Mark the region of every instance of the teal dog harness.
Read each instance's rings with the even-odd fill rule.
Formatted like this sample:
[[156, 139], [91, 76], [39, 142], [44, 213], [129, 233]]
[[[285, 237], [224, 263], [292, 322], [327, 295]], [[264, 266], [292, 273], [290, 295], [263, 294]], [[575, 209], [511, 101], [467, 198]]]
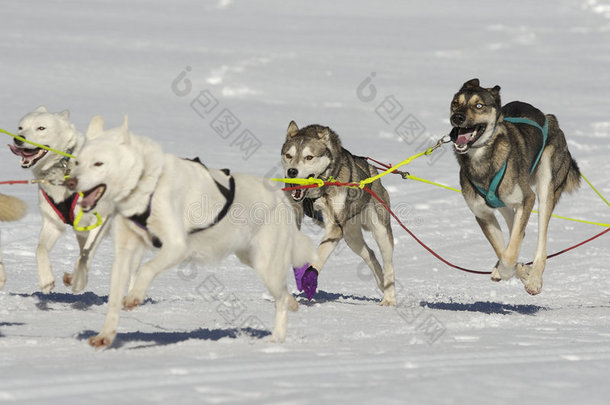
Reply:
[[[499, 171], [496, 173], [491, 182], [488, 190], [486, 190], [469, 179], [470, 182], [476, 190], [485, 200], [488, 205], [493, 208], [500, 208], [505, 206], [504, 202], [497, 196], [497, 190], [504, 176], [508, 162], [505, 162]], [[548, 121], [545, 116], [545, 121], [543, 127], [534, 121], [526, 118], [513, 117], [509, 117], [503, 120], [517, 125], [520, 123], [533, 126], [539, 129], [542, 135], [542, 146], [530, 170], [530, 175], [535, 171], [547, 142], [548, 132]]]

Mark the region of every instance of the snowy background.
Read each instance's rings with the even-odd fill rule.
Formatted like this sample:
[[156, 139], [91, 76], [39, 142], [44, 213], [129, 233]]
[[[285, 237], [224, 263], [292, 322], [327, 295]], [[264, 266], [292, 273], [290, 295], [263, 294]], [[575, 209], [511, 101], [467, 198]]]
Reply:
[[[83, 132], [92, 116], [102, 114], [110, 126], [118, 125], [128, 113], [133, 132], [157, 139], [167, 151], [182, 156], [199, 155], [207, 165], [268, 176], [277, 175], [280, 149], [288, 122], [327, 124], [339, 133], [350, 152], [396, 163], [424, 148], [449, 131], [448, 111], [451, 98], [464, 81], [478, 76], [483, 86], [501, 85], [504, 102], [521, 99], [557, 116], [582, 171], [608, 197], [610, 188], [610, 2], [601, 0], [491, 1], [275, 1], [12, 1], [0, 3], [0, 127], [14, 131], [21, 116], [43, 103], [53, 112], [68, 108], [77, 127]], [[8, 279], [0, 298], [0, 401], [42, 404], [119, 403], [227, 403], [272, 404], [347, 403], [421, 404], [606, 403], [610, 394], [610, 255], [607, 236], [548, 262], [542, 295], [530, 297], [517, 280], [493, 284], [488, 277], [460, 273], [438, 262], [395, 225], [395, 268], [399, 285], [397, 309], [382, 307], [370, 272], [342, 242], [321, 273], [317, 298], [311, 305], [300, 295], [300, 311], [289, 316], [287, 342], [278, 346], [267, 341], [274, 314], [272, 301], [252, 271], [231, 258], [218, 266], [202, 268], [186, 264], [155, 279], [145, 306], [122, 315], [117, 341], [110, 350], [94, 351], [86, 340], [100, 329], [105, 315], [112, 253], [110, 240], [104, 243], [96, 256], [85, 293], [74, 295], [60, 283], [62, 273], [71, 270], [78, 254], [74, 237], [67, 232], [52, 253], [57, 288], [47, 297], [39, 293], [34, 253], [40, 225], [35, 186], [1, 186], [0, 191], [23, 198], [30, 205], [27, 217], [18, 223], [1, 223], [3, 253]], [[459, 194], [390, 176], [384, 179], [397, 213], [425, 242], [459, 265], [488, 271], [497, 260]], [[585, 186], [577, 194], [563, 198], [555, 213], [609, 224], [610, 210]], [[410, 173], [457, 187], [458, 166], [448, 147], [409, 166]], [[549, 252], [557, 251], [597, 233], [604, 228], [554, 219], [550, 225]], [[0, 154], [1, 181], [30, 178], [6, 147]], [[212, 128], [219, 113], [232, 115], [241, 124], [223, 138]], [[199, 115], [190, 104], [203, 94], [219, 103], [210, 114]], [[522, 252], [523, 260], [533, 256], [537, 221], [533, 215]], [[321, 231], [306, 223], [304, 230], [319, 241]], [[210, 285], [221, 285], [222, 294], [210, 294]]]

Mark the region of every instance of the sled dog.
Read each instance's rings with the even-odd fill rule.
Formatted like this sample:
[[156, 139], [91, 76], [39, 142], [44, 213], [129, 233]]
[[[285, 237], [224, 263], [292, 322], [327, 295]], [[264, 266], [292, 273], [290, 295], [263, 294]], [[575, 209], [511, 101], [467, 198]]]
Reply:
[[[453, 98], [450, 109], [450, 121], [453, 127], [451, 134], [458, 163], [460, 167], [460, 182], [465, 200], [499, 259], [492, 272], [492, 281], [507, 280], [516, 274], [522, 281], [527, 292], [533, 295], [540, 293], [543, 281], [542, 277], [546, 262], [546, 247], [548, 224], [554, 208], [563, 192], [571, 192], [577, 189], [580, 183], [580, 174], [577, 164], [569, 152], [564, 135], [554, 114], [546, 114], [529, 104], [516, 101], [501, 107], [500, 87], [482, 88], [478, 79], [472, 79], [464, 84]], [[537, 196], [538, 202], [538, 238], [533, 267], [517, 262], [527, 223]], [[509, 228], [509, 240], [506, 246], [500, 226], [494, 214], [496, 210], [500, 211]]]
[[[299, 189], [288, 192], [296, 209], [299, 228], [304, 215], [311, 217], [313, 221], [325, 229], [325, 235], [318, 248], [318, 257], [302, 276], [295, 271], [298, 286], [301, 282], [308, 299], [312, 297], [317, 286], [317, 276], [324, 264], [339, 242], [344, 239], [348, 246], [365, 261], [374, 274], [377, 284], [383, 295], [381, 305], [396, 305], [393, 262], [392, 257], [394, 243], [389, 214], [380, 203], [364, 190], [328, 186], [319, 188]], [[300, 129], [293, 120], [288, 127], [285, 142], [282, 147], [282, 164], [287, 178], [318, 178], [324, 180], [332, 178], [341, 182], [357, 182], [377, 174], [377, 170], [367, 162], [365, 158], [353, 155], [343, 147], [338, 135], [328, 127], [317, 125], [310, 125]], [[363, 230], [371, 231], [378, 246], [383, 260], [383, 268], [363, 238]], [[379, 180], [368, 185], [389, 207], [390, 203], [388, 193]]]
[[[26, 206], [23, 201], [17, 198], [5, 195], [0, 193], [0, 222], [9, 221], [15, 221], [22, 218], [25, 214], [26, 210]], [[2, 260], [1, 251], [0, 252], [0, 291], [4, 287], [6, 280], [6, 276]]]
[[[80, 203], [84, 211], [89, 211], [105, 200], [115, 204], [116, 212], [113, 222], [113, 234], [115, 249], [107, 316], [101, 332], [90, 340], [91, 346], [109, 346], [116, 337], [121, 302], [124, 309], [132, 309], [143, 302], [152, 280], [160, 273], [188, 259], [200, 260], [206, 263], [213, 263], [233, 253], [244, 263], [254, 268], [275, 300], [276, 313], [272, 339], [276, 341], [284, 341], [286, 333], [287, 311], [297, 311], [298, 303], [287, 290], [286, 275], [290, 266], [302, 266], [316, 254], [310, 239], [298, 231], [292, 208], [280, 189], [273, 190], [265, 179], [244, 174], [232, 174], [227, 170], [209, 169], [198, 160], [181, 159], [163, 152], [158, 144], [148, 138], [136, 136], [129, 131], [126, 116], [122, 126], [105, 131], [102, 118], [98, 116], [92, 119], [86, 134], [87, 141], [77, 160], [75, 170], [65, 184], [72, 190], [83, 190], [84, 196]], [[154, 257], [140, 266], [145, 247], [157, 249]], [[123, 299], [131, 271], [137, 273], [133, 286]]]
[[[73, 168], [74, 160], [15, 139], [14, 143], [9, 146], [12, 152], [21, 158], [21, 168], [31, 168], [34, 176], [39, 182], [39, 207], [42, 218], [42, 227], [36, 254], [40, 287], [43, 293], [47, 294], [54, 288], [55, 282], [49, 257], [49, 253], [66, 228], [73, 225], [80, 212], [77, 202], [79, 197], [75, 192], [68, 190], [61, 184]], [[24, 116], [20, 121], [17, 134], [30, 141], [73, 155], [78, 155], [84, 141], [83, 137], [69, 120], [69, 114], [67, 110], [57, 113], [48, 112], [45, 106], [41, 106]], [[99, 222], [98, 218], [92, 213], [83, 214], [78, 224], [80, 231], [73, 227], [81, 251], [73, 273], [65, 273], [63, 277], [64, 285], [72, 287], [72, 291], [76, 293], [84, 289], [87, 283], [89, 265], [97, 248], [108, 228], [105, 224], [113, 208], [107, 204], [102, 204], [96, 209], [103, 224], [89, 231], [83, 230]]]

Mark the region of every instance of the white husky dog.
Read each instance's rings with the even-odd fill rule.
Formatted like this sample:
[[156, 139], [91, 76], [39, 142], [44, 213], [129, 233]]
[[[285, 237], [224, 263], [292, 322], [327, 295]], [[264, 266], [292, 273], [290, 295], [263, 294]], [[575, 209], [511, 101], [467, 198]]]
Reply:
[[[152, 280], [160, 273], [190, 258], [198, 259], [206, 263], [215, 262], [233, 253], [244, 263], [254, 268], [274, 298], [276, 309], [275, 324], [272, 336], [273, 341], [284, 341], [286, 332], [287, 310], [297, 311], [298, 303], [286, 288], [287, 270], [292, 266], [301, 266], [312, 259], [315, 253], [310, 239], [298, 231], [292, 208], [281, 190], [274, 188], [264, 179], [243, 174], [231, 174], [226, 170], [210, 170], [197, 160], [185, 160], [163, 152], [158, 144], [147, 138], [136, 136], [129, 131], [126, 117], [121, 127], [104, 131], [102, 117], [94, 117], [89, 125], [86, 144], [77, 158], [75, 170], [66, 184], [71, 190], [85, 190], [81, 204], [84, 210], [91, 210], [104, 200], [110, 201], [116, 205], [116, 215], [113, 224], [115, 255], [112, 271], [107, 316], [101, 332], [88, 342], [95, 347], [110, 345], [116, 336], [121, 302], [125, 309], [132, 309], [143, 302]], [[137, 272], [145, 247], [158, 247], [154, 257], [142, 265], [127, 296], [123, 299], [130, 274]]]
[[[42, 226], [39, 243], [36, 253], [40, 287], [43, 293], [48, 293], [54, 288], [55, 282], [48, 253], [65, 230], [67, 224], [73, 226], [81, 211], [76, 204], [80, 196], [61, 185], [73, 167], [73, 159], [58, 154], [15, 139], [14, 144], [9, 146], [13, 153], [21, 157], [21, 167], [31, 168], [34, 176], [39, 182], [39, 207], [42, 217]], [[29, 141], [52, 148], [70, 155], [78, 155], [84, 142], [84, 136], [77, 131], [69, 119], [69, 114], [67, 110], [57, 113], [48, 112], [44, 105], [24, 116], [19, 123], [18, 134]], [[72, 292], [80, 292], [87, 284], [89, 265], [95, 251], [108, 227], [105, 223], [113, 210], [111, 204], [100, 204], [96, 210], [100, 215], [99, 219], [92, 213], [82, 214], [75, 232], [80, 249], [80, 255], [72, 274], [65, 273], [63, 279], [65, 285], [72, 286]], [[101, 221], [105, 224], [89, 231], [85, 229]]]
[[[15, 221], [21, 218], [25, 215], [26, 211], [26, 207], [25, 203], [21, 200], [17, 198], [5, 195], [0, 193], [0, 222], [7, 221]], [[6, 276], [3, 263], [2, 262], [2, 257], [0, 252], [0, 290], [3, 288], [6, 281]]]

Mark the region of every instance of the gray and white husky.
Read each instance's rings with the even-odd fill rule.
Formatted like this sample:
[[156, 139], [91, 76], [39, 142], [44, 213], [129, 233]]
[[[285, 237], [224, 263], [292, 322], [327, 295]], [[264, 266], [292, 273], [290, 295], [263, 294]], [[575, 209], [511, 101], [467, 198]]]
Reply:
[[[289, 192], [298, 214], [299, 228], [304, 215], [311, 217], [317, 224], [324, 227], [325, 235], [318, 248], [318, 257], [302, 275], [295, 272], [298, 287], [300, 281], [308, 297], [312, 297], [317, 285], [317, 276], [328, 258], [340, 241], [344, 239], [348, 246], [365, 261], [372, 271], [383, 296], [381, 306], [396, 305], [394, 268], [392, 259], [394, 243], [389, 214], [381, 204], [364, 190], [328, 186], [303, 190], [299, 189]], [[326, 180], [332, 178], [341, 182], [357, 182], [377, 174], [377, 170], [367, 162], [365, 158], [353, 155], [342, 146], [338, 135], [328, 127], [317, 125], [310, 125], [300, 129], [293, 120], [288, 127], [285, 142], [282, 147], [282, 165], [288, 178], [315, 178]], [[378, 245], [383, 261], [383, 268], [363, 238], [363, 230], [371, 231]], [[389, 194], [378, 179], [368, 186], [389, 206]]]
[[[450, 108], [450, 120], [453, 127], [452, 138], [457, 159], [460, 166], [460, 181], [464, 198], [497, 255], [498, 261], [492, 272], [492, 280], [497, 281], [510, 278], [517, 274], [524, 284], [526, 291], [532, 295], [540, 293], [542, 286], [542, 276], [546, 262], [546, 246], [548, 225], [553, 211], [563, 192], [571, 192], [577, 189], [580, 183], [580, 172], [568, 149], [565, 137], [554, 114], [546, 114], [529, 104], [517, 101], [501, 106], [500, 87], [486, 88], [481, 87], [478, 79], [472, 79], [464, 84], [454, 96]], [[535, 202], [538, 197], [538, 238], [533, 267], [517, 262], [527, 223]], [[506, 220], [510, 234], [508, 244], [505, 245], [501, 229], [494, 213], [497, 209]]]
[[[26, 206], [24, 202], [17, 198], [5, 195], [0, 193], [0, 222], [11, 221], [15, 221], [23, 217], [26, 211]], [[2, 261], [1, 250], [0, 252], [0, 291], [4, 287], [6, 280], [6, 276], [4, 266]]]
[[[39, 207], [42, 218], [42, 227], [36, 254], [39, 276], [39, 284], [43, 293], [48, 293], [56, 286], [49, 256], [50, 251], [67, 227], [72, 227], [80, 212], [80, 208], [77, 204], [79, 196], [62, 185], [65, 178], [73, 170], [74, 160], [45, 149], [36, 147], [15, 139], [14, 144], [9, 146], [12, 152], [21, 158], [21, 167], [31, 169], [34, 176], [39, 182]], [[67, 110], [57, 113], [48, 112], [44, 106], [40, 106], [20, 120], [17, 134], [29, 141], [72, 155], [79, 153], [84, 141], [83, 135], [77, 131], [69, 119], [69, 114]], [[72, 287], [72, 292], [78, 292], [84, 289], [87, 283], [89, 265], [98, 246], [108, 229], [106, 224], [88, 231], [73, 228], [80, 248], [80, 253], [73, 274], [65, 273], [63, 277], [64, 285]], [[83, 213], [78, 224], [82, 229], [98, 223], [98, 218], [92, 213]], [[107, 222], [114, 208], [108, 204], [101, 204], [97, 209], [103, 224]]]
[[[129, 131], [126, 117], [123, 126], [104, 131], [102, 117], [94, 117], [88, 129], [86, 145], [78, 155], [75, 169], [65, 184], [72, 190], [81, 190], [85, 193], [80, 205], [88, 212], [104, 201], [109, 201], [117, 207], [113, 226], [115, 256], [112, 271], [107, 317], [101, 332], [89, 340], [92, 346], [109, 346], [116, 336], [121, 303], [125, 309], [134, 308], [143, 302], [150, 284], [157, 275], [191, 258], [212, 264], [233, 253], [244, 263], [254, 268], [275, 300], [276, 314], [272, 340], [283, 341], [286, 334], [287, 311], [297, 311], [298, 303], [287, 290], [286, 279], [290, 266], [302, 266], [316, 255], [311, 240], [298, 231], [292, 207], [279, 187], [272, 187], [268, 180], [244, 174], [231, 174], [226, 170], [209, 169], [200, 162], [179, 158], [163, 152], [158, 144], [147, 138], [136, 136]], [[139, 267], [146, 247], [157, 248], [155, 256]], [[139, 269], [133, 285], [124, 299], [128, 277]]]

